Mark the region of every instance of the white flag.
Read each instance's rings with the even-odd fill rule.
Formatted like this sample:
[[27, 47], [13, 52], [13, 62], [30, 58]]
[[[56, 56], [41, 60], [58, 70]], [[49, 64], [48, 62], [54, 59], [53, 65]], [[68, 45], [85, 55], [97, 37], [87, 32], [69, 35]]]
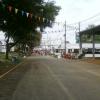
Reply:
[[45, 18], [43, 18], [43, 23], [45, 20]]
[[29, 16], [29, 13], [26, 13], [27, 17]]
[[18, 11], [18, 10], [19, 9], [15, 8], [15, 12], [17, 15]]

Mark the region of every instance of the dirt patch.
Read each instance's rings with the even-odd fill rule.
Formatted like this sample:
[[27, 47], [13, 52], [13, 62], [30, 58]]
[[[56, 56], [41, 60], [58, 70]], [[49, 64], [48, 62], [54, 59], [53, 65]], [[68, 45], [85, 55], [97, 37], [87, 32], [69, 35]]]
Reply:
[[100, 65], [100, 59], [89, 59], [85, 60], [86, 62], [96, 64]]

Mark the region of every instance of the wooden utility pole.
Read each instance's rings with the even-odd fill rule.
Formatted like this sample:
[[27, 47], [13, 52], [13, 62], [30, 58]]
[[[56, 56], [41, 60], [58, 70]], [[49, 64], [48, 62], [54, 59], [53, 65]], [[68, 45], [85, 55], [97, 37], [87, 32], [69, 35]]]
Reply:
[[66, 20], [65, 23], [65, 36], [64, 34], [65, 38], [65, 54], [66, 52]]
[[81, 55], [82, 51], [82, 36], [81, 38], [82, 34], [80, 32], [80, 21], [79, 24], [79, 44], [80, 52], [79, 52]]
[[93, 38], [93, 47], [92, 51], [93, 55], [93, 58], [95, 58], [95, 35], [94, 30], [92, 34]]

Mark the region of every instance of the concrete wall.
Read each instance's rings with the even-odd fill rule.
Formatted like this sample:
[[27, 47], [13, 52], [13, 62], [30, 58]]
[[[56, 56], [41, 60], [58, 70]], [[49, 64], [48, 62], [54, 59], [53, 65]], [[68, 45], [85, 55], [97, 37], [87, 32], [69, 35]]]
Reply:
[[[93, 54], [85, 54], [85, 57], [93, 57]], [[100, 54], [95, 54], [95, 57], [100, 57]]]

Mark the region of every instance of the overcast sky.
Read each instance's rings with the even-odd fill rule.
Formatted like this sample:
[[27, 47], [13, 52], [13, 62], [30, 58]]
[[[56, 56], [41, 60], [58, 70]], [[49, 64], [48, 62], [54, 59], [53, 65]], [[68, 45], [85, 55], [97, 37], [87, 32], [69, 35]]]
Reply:
[[[100, 13], [100, 0], [55, 0], [56, 4], [57, 5], [61, 6], [62, 9], [60, 10], [59, 14], [56, 18], [56, 21], [59, 22], [64, 22], [66, 19], [67, 24], [69, 24], [79, 22], [82, 20], [86, 19], [99, 13]], [[67, 37], [69, 41], [73, 43], [74, 41], [75, 43], [75, 34], [67, 34]], [[3, 35], [1, 35], [3, 33], [0, 33], [0, 40], [2, 37], [3, 39]], [[59, 34], [57, 37], [56, 33], [55, 36], [52, 37], [58, 38]], [[61, 33], [62, 35], [63, 37], [63, 33]], [[99, 22], [98, 19], [97, 21]], [[51, 0], [47, 0], [49, 1]], [[73, 39], [72, 37], [73, 35]]]
[[[63, 22], [63, 24], [66, 19], [67, 24], [78, 23], [75, 25], [79, 26], [78, 25], [79, 22], [92, 17], [98, 14], [99, 14], [99, 18], [98, 16], [95, 18], [94, 19], [82, 22], [81, 23], [81, 30], [87, 28], [89, 24], [90, 25], [92, 24], [97, 25], [99, 23], [100, 25], [100, 0], [55, 0], [56, 4], [57, 5], [61, 6], [62, 9], [60, 10], [59, 14], [56, 18], [56, 22]], [[67, 29], [67, 41], [72, 42], [70, 43], [75, 43], [75, 34], [74, 30], [71, 34]], [[57, 38], [53, 40], [56, 40], [58, 37], [60, 38], [61, 38], [61, 34], [62, 34], [63, 37], [63, 34], [64, 32], [62, 33], [57, 33], [59, 34], [60, 34], [60, 37], [59, 36], [56, 32], [55, 35], [53, 32], [53, 37]], [[62, 37], [62, 38], [64, 42], [64, 38]], [[55, 30], [57, 29], [52, 29]]]
[[98, 14], [96, 13], [100, 13], [100, 0], [55, 0], [57, 5], [61, 6], [62, 10], [60, 12], [58, 17], [57, 15], [57, 21], [64, 21], [65, 20], [69, 23], [79, 22], [80, 21], [88, 18], [92, 16]]

